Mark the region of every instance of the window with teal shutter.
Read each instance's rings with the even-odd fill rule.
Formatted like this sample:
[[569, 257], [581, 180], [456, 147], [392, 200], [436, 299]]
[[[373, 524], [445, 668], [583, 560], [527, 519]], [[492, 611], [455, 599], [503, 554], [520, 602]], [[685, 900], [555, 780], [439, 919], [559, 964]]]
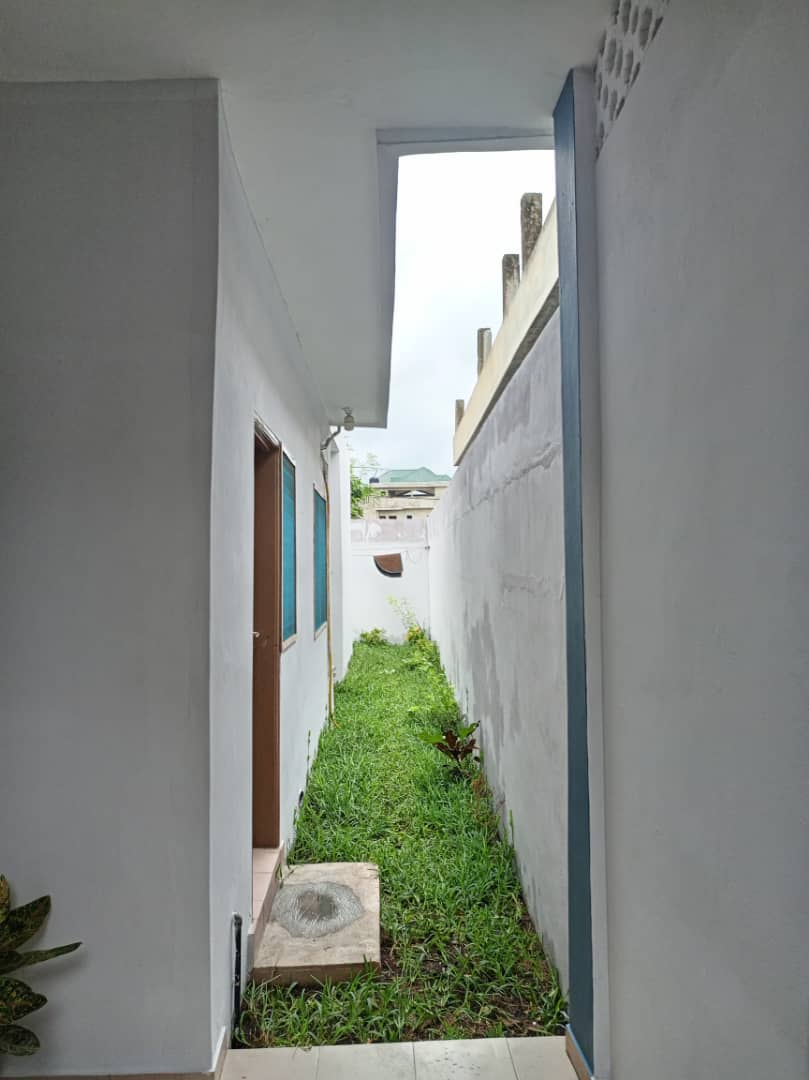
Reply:
[[327, 587], [326, 528], [326, 501], [315, 489], [314, 496], [314, 613], [315, 631], [319, 630], [325, 623], [327, 618]]
[[296, 611], [296, 508], [295, 485], [295, 467], [285, 454], [282, 465], [282, 637], [284, 641], [294, 636], [297, 630]]

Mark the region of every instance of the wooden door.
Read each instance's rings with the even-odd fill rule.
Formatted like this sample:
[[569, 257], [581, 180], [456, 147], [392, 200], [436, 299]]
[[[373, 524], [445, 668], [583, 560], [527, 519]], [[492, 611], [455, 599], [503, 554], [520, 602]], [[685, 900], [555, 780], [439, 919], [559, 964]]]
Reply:
[[280, 843], [280, 688], [281, 602], [281, 449], [258, 432], [255, 439], [254, 482], [255, 494], [254, 515], [253, 691], [253, 847], [278, 847]]

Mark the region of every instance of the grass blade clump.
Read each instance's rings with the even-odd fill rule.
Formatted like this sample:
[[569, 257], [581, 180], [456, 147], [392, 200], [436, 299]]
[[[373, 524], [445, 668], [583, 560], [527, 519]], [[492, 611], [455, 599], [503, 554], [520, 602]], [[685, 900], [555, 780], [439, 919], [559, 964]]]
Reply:
[[462, 730], [462, 720], [433, 642], [428, 639], [400, 645], [357, 643], [345, 680], [336, 688], [334, 723], [324, 730], [298, 820], [296, 839], [290, 862], [374, 861], [380, 867], [383, 970], [359, 975], [349, 982], [316, 988], [248, 986], [238, 1036], [244, 1046], [298, 1045], [556, 1034], [565, 1022], [565, 1003], [554, 971], [547, 963], [524, 904], [510, 844], [501, 841], [487, 785], [478, 765], [469, 757], [458, 768], [420, 736], [440, 730]]

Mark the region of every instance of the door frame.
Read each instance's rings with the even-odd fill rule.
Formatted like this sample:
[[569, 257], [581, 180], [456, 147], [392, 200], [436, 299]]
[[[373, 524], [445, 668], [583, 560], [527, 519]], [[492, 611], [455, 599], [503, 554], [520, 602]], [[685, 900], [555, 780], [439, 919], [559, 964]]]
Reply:
[[282, 443], [261, 420], [256, 418], [254, 422], [253, 487], [254, 491], [253, 562], [252, 591], [253, 595], [252, 638], [252, 848], [276, 848], [280, 846], [280, 691], [282, 551], [281, 528], [281, 473]]

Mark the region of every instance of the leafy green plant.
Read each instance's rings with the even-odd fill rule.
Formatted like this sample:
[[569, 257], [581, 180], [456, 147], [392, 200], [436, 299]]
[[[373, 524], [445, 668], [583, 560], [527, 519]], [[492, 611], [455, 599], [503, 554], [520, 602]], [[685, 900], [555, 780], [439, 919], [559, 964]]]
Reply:
[[39, 1047], [39, 1041], [35, 1033], [16, 1022], [42, 1007], [48, 1001], [45, 996], [35, 992], [21, 980], [8, 977], [11, 972], [75, 951], [81, 943], [77, 942], [67, 945], [41, 950], [18, 951], [21, 947], [41, 929], [51, 909], [51, 896], [43, 896], [17, 908], [11, 908], [10, 886], [6, 878], [0, 875], [0, 1054], [24, 1056], [33, 1054]]
[[442, 670], [439, 650], [436, 642], [426, 634], [421, 637], [416, 639], [415, 646], [416, 650], [423, 660], [431, 666], [435, 671], [440, 673]]
[[414, 608], [410, 602], [404, 598], [400, 598], [393, 596], [388, 596], [388, 602], [401, 620], [404, 627], [408, 633], [414, 629], [420, 629]]
[[363, 511], [366, 502], [374, 497], [376, 493], [372, 487], [363, 481], [361, 477], [354, 472], [352, 465], [351, 480], [351, 519], [359, 519], [363, 517]]
[[460, 769], [463, 762], [479, 749], [473, 734], [479, 725], [476, 723], [462, 727], [457, 733], [451, 728], [445, 729], [442, 733], [426, 732], [416, 732], [417, 736], [424, 742], [435, 747], [439, 751], [454, 761], [455, 765]]
[[443, 677], [439, 650], [437, 644], [422, 627], [417, 624], [407, 630], [406, 643], [412, 647], [409, 657], [405, 662], [409, 669], [421, 671], [428, 674], [431, 670]]
[[387, 644], [387, 639], [384, 630], [375, 627], [374, 629], [360, 633], [359, 641], [363, 644], [373, 646], [378, 646]]
[[364, 477], [369, 476], [379, 472], [379, 462], [374, 454], [368, 453], [365, 458], [361, 460], [352, 455], [350, 465], [351, 519], [358, 519], [363, 517], [364, 509], [366, 503], [378, 497], [379, 492], [370, 485]]

